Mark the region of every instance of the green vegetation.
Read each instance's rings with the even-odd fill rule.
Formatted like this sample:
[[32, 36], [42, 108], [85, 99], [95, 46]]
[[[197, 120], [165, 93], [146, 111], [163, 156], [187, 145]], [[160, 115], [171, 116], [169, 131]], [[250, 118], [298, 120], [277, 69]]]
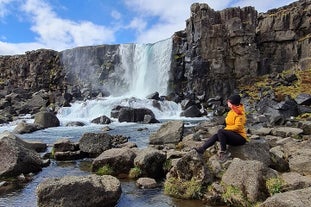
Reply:
[[189, 181], [185, 181], [178, 178], [174, 178], [173, 177], [166, 179], [166, 180], [164, 184], [164, 193], [168, 195], [170, 195], [177, 198], [186, 199], [198, 199], [200, 198], [202, 194], [201, 189], [202, 189], [201, 182], [194, 179], [193, 178]]
[[307, 69], [309, 70], [290, 70], [284, 71], [278, 75], [284, 78], [285, 76], [290, 74], [292, 73], [296, 75], [298, 79], [298, 80], [293, 83], [292, 85], [288, 86], [283, 85], [281, 84], [275, 87], [272, 83], [276, 81], [271, 78], [271, 75], [266, 75], [259, 77], [255, 78], [251, 81], [253, 84], [240, 87], [241, 90], [243, 90], [247, 91], [249, 96], [254, 100], [259, 100], [260, 98], [258, 93], [258, 89], [262, 89], [262, 94], [263, 96], [268, 94], [272, 88], [275, 92], [275, 96], [280, 100], [284, 99], [285, 96], [288, 95], [292, 97], [292, 98], [296, 98], [300, 93], [310, 93], [311, 77], [311, 69]]
[[107, 164], [97, 170], [96, 173], [98, 175], [112, 175], [114, 171], [113, 170], [109, 165], [110, 164]]
[[140, 168], [136, 166], [133, 168], [132, 167], [129, 173], [129, 178], [137, 178], [141, 176], [142, 172]]
[[283, 184], [284, 186], [284, 181], [279, 177], [274, 177], [276, 178], [271, 178], [266, 181], [266, 187], [270, 195], [273, 195], [277, 193], [280, 193], [282, 189]]
[[51, 158], [54, 159], [55, 157], [55, 150], [54, 146], [51, 150]]
[[164, 172], [165, 170], [166, 172], [170, 170], [172, 167], [172, 163], [171, 159], [167, 159], [163, 165]]
[[250, 207], [254, 205], [252, 204], [247, 199], [243, 194], [243, 192], [238, 188], [230, 185], [225, 187], [225, 191], [222, 195], [223, 200], [228, 204], [233, 206], [237, 206]]

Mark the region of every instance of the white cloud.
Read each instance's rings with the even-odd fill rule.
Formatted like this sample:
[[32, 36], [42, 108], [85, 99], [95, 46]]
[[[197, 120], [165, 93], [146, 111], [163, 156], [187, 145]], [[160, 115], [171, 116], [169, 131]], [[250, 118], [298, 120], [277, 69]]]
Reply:
[[4, 17], [4, 16], [8, 14], [6, 13], [10, 13], [9, 12], [6, 7], [7, 5], [8, 4], [14, 0], [0, 0], [0, 18]]
[[[0, 0], [0, 18], [9, 14], [8, 5], [13, 2], [21, 2], [22, 11], [18, 10], [19, 16], [27, 17], [22, 21], [30, 21], [32, 25], [30, 29], [35, 33], [37, 42], [30, 43], [16, 44], [5, 43], [0, 41], [0, 54], [19, 53], [38, 48], [51, 48], [57, 50], [63, 50], [69, 48], [86, 45], [108, 44], [114, 42], [116, 32], [129, 30], [134, 30], [137, 37], [133, 42], [144, 43], [153, 43], [171, 37], [175, 32], [186, 28], [186, 21], [190, 16], [190, 8], [192, 4], [198, 2], [197, 0], [124, 0], [129, 13], [135, 15], [128, 19], [123, 19], [128, 16], [116, 10], [112, 10], [110, 16], [117, 22], [109, 22], [114, 24], [114, 28], [102, 25], [95, 24], [89, 21], [76, 21], [68, 19], [61, 19], [47, 2], [43, 0]], [[242, 7], [252, 5], [259, 11], [266, 11], [269, 9], [276, 8], [292, 2], [295, 0], [284, 0], [280, 1], [262, 0], [258, 1], [252, 0], [204, 0], [213, 10], [221, 10], [225, 8], [238, 6]], [[5, 41], [5, 37], [2, 36], [0, 40]]]
[[133, 29], [138, 31], [139, 32], [143, 32], [143, 31], [146, 27], [147, 26], [147, 22], [142, 19], [144, 18], [140, 18], [136, 17], [135, 18], [131, 20], [130, 24], [127, 26], [124, 27], [126, 28]]
[[43, 44], [47, 45], [49, 47], [53, 46], [57, 49], [67, 48], [76, 46], [89, 45], [108, 43], [114, 41], [114, 31], [110, 29], [103, 26], [96, 25], [91, 22], [87, 21], [81, 22], [76, 22], [66, 19], [62, 19], [58, 17], [56, 13], [52, 11], [51, 7], [43, 1], [37, 0], [28, 0], [24, 6], [23, 4], [23, 10], [29, 14], [32, 18], [33, 24], [34, 24], [31, 28], [32, 31], [38, 34], [38, 41]]
[[115, 10], [114, 9], [111, 13], [111, 15], [114, 19], [118, 20], [121, 19], [122, 16], [121, 13]]
[[268, 10], [281, 7], [291, 3], [297, 0], [284, 0], [280, 1], [262, 0], [258, 1], [252, 0], [240, 0], [235, 3], [231, 5], [234, 6], [232, 7], [237, 6], [243, 7], [251, 5], [259, 12], [265, 12]]
[[11, 55], [17, 54], [21, 54], [25, 52], [26, 51], [36, 50], [41, 48], [50, 49], [52, 48], [47, 48], [46, 45], [43, 45], [39, 43], [17, 43], [19, 44], [13, 43], [9, 43], [0, 41], [0, 54]]
[[[174, 32], [185, 29], [186, 25], [185, 21], [190, 17], [190, 9], [192, 4], [200, 1], [195, 0], [169, 0], [171, 1], [163, 0], [125, 0], [126, 5], [132, 10], [138, 12], [139, 18], [157, 17], [159, 21], [150, 27], [145, 27], [145, 30], [139, 30], [138, 35], [136, 42], [145, 43], [150, 43], [158, 41], [162, 39], [168, 38], [174, 34]], [[277, 8], [288, 3], [294, 2], [296, 0], [284, 0], [280, 1], [262, 0], [258, 1], [252, 0], [207, 0], [203, 2], [206, 3], [210, 6], [210, 8], [216, 11], [231, 7], [237, 7], [254, 6], [257, 11], [267, 11], [268, 9]]]

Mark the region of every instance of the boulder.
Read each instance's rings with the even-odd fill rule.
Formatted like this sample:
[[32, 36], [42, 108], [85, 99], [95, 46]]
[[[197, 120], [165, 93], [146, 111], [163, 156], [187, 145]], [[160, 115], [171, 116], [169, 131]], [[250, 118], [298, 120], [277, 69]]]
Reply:
[[311, 94], [302, 93], [298, 95], [295, 99], [295, 101], [298, 103], [296, 104], [310, 106], [311, 104]]
[[286, 137], [290, 137], [297, 138], [301, 137], [302, 133], [303, 133], [303, 129], [291, 127], [276, 127], [272, 129], [271, 134], [277, 136], [285, 138]]
[[190, 117], [201, 117], [202, 115], [201, 111], [200, 110], [196, 105], [193, 105], [184, 110], [181, 114], [181, 116]]
[[228, 150], [232, 153], [232, 157], [236, 157], [241, 159], [244, 160], [256, 160], [260, 161], [266, 165], [266, 166], [270, 166], [271, 162], [269, 150], [270, 150], [269, 145], [264, 139], [260, 139], [256, 140], [252, 140], [241, 146], [229, 146]]
[[103, 207], [108, 207], [115, 206], [120, 197], [122, 192], [121, 187], [120, 181], [116, 178], [109, 175], [98, 176], [96, 175], [89, 175], [87, 176], [67, 176], [60, 178], [49, 178], [39, 184], [36, 190], [37, 196], [37, 204], [39, 207], [58, 206], [92, 207], [98, 206]]
[[156, 188], [158, 185], [155, 179], [146, 177], [141, 177], [143, 178], [139, 178], [136, 182], [136, 184], [138, 188], [149, 189]]
[[207, 185], [213, 180], [213, 176], [205, 165], [204, 161], [200, 155], [194, 150], [192, 150], [177, 160], [176, 162], [170, 170], [166, 177], [166, 180], [164, 184], [165, 189], [175, 189], [173, 190], [167, 190], [166, 193], [172, 196], [180, 198], [189, 199], [194, 198], [201, 193], [200, 191], [202, 187]]
[[268, 168], [261, 162], [253, 160], [249, 160], [245, 161], [238, 158], [234, 158], [232, 162], [226, 171], [223, 175], [221, 180], [225, 186], [232, 186], [240, 190], [245, 198], [247, 198], [250, 202], [254, 203], [260, 200], [265, 200], [267, 197], [267, 191], [265, 185], [265, 181], [266, 173], [268, 172]]
[[164, 177], [164, 171], [163, 166], [166, 160], [166, 156], [162, 151], [153, 149], [147, 148], [138, 153], [134, 160], [134, 166], [135, 166], [141, 169], [142, 175], [143, 176], [145, 176], [153, 178], [160, 178]]
[[96, 157], [102, 153], [104, 151], [110, 149], [112, 145], [112, 141], [113, 137], [110, 135], [106, 133], [87, 133], [83, 134], [79, 141], [79, 146], [81, 151], [88, 154], [91, 157]]
[[15, 135], [10, 132], [6, 131], [0, 134], [0, 176], [17, 176], [21, 174], [25, 174], [33, 172], [37, 172], [41, 170], [43, 165], [43, 162], [38, 153], [32, 149], [27, 146], [24, 141]]
[[302, 207], [311, 206], [311, 202], [310, 198], [311, 192], [311, 187], [307, 188], [306, 188], [298, 190], [290, 191], [282, 193], [278, 193], [270, 197], [261, 204], [260, 203], [259, 207]]
[[19, 122], [17, 126], [14, 128], [13, 132], [19, 134], [29, 133], [42, 129], [42, 127], [40, 125], [36, 124], [28, 123], [24, 121], [20, 122]]
[[156, 132], [151, 134], [149, 138], [150, 145], [151, 144], [158, 145], [169, 144], [171, 143], [176, 144], [182, 140], [184, 125], [183, 121], [170, 121], [161, 125], [161, 126]]
[[281, 175], [281, 179], [285, 182], [284, 183], [282, 186], [282, 190], [283, 192], [293, 190], [301, 189], [309, 187], [311, 187], [311, 177], [309, 176], [304, 176], [296, 172], [287, 172], [289, 173], [284, 173]]
[[105, 151], [98, 156], [98, 157], [93, 160], [92, 165], [92, 171], [95, 172], [100, 168], [106, 165], [108, 165], [113, 171], [113, 175], [128, 174], [128, 173], [133, 166], [134, 168], [134, 159], [136, 155], [131, 149], [127, 148], [114, 148]]
[[134, 108], [122, 106], [118, 106], [114, 108], [113, 108], [111, 113], [111, 117], [116, 118], [117, 118], [119, 122], [143, 122], [145, 118], [146, 115], [152, 116], [151, 123], [158, 123], [159, 121], [155, 119], [155, 115], [154, 114], [150, 109], [144, 108]]
[[70, 122], [69, 122], [65, 125], [68, 126], [83, 126], [86, 124], [80, 121], [72, 121]]
[[86, 156], [85, 153], [84, 153], [79, 150], [79, 146], [78, 143], [72, 143], [69, 139], [65, 138], [62, 138], [56, 141], [53, 146], [54, 154], [54, 159], [57, 160], [61, 161], [70, 160], [82, 159], [83, 158]]
[[289, 165], [288, 161], [284, 152], [284, 148], [281, 146], [277, 146], [270, 149], [271, 161], [272, 162], [271, 165], [272, 168], [280, 172], [285, 172], [289, 171]]
[[102, 124], [110, 124], [111, 122], [110, 118], [106, 117], [108, 116], [103, 115], [103, 116], [98, 117], [92, 120], [91, 123]]
[[53, 146], [54, 152], [62, 152], [71, 151], [75, 151], [79, 150], [79, 146], [78, 143], [73, 143], [67, 138], [62, 138], [60, 139], [59, 139], [55, 142]]
[[55, 114], [54, 114], [50, 112], [42, 111], [35, 114], [34, 120], [34, 124], [36, 124], [42, 127], [43, 128], [53, 127], [57, 127], [60, 126], [60, 122], [58, 118], [57, 118]]
[[303, 175], [311, 175], [311, 164], [310, 160], [311, 152], [310, 147], [311, 149], [311, 140], [302, 141], [302, 142], [298, 140], [292, 140], [292, 142], [289, 142], [284, 145], [284, 152], [286, 153], [286, 157], [288, 158], [289, 167], [290, 171], [295, 172], [297, 172]]

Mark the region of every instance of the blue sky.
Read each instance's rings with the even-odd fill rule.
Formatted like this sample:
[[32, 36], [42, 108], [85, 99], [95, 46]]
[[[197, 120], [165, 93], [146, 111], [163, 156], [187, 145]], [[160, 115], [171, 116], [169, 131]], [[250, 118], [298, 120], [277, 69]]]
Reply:
[[60, 51], [74, 47], [83, 46], [106, 44], [139, 43], [153, 43], [171, 37], [174, 32], [185, 29], [186, 25], [185, 22], [190, 16], [190, 5], [195, 2], [206, 3], [214, 10], [220, 10], [231, 7], [235, 7], [254, 6], [258, 12], [265, 12], [270, 9], [277, 8], [294, 2], [294, 0], [188, 0], [0, 0], [0, 55], [22, 54], [26, 51], [29, 51], [44, 48]]

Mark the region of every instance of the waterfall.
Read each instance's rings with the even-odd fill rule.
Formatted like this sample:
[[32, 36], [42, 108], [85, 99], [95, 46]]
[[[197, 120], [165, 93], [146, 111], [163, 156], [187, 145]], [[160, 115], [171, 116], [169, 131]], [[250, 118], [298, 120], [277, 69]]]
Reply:
[[[105, 115], [109, 117], [113, 107], [119, 105], [137, 108], [145, 107], [151, 109], [158, 119], [174, 118], [178, 118], [182, 108], [174, 102], [168, 101], [160, 101], [160, 109], [154, 106], [153, 100], [145, 99], [147, 95], [157, 92], [161, 95], [167, 95], [167, 90], [169, 78], [169, 72], [171, 67], [172, 39], [170, 38], [151, 44], [126, 44], [116, 45], [112, 47], [105, 45], [106, 46], [80, 48], [63, 52], [63, 61], [69, 71], [78, 76], [80, 81], [90, 83], [93, 87], [97, 84], [103, 84], [96, 86], [101, 87], [110, 92], [111, 96], [103, 98], [72, 103], [72, 107], [62, 108], [58, 111], [58, 118], [65, 122], [71, 120], [89, 121], [101, 115]], [[117, 60], [111, 72], [109, 66], [109, 60]], [[96, 76], [98, 73], [105, 78], [100, 82]]]
[[122, 95], [129, 96], [133, 96], [143, 98], [148, 95], [152, 93], [157, 91], [161, 95], [166, 95], [169, 77], [168, 73], [171, 66], [171, 61], [172, 41], [170, 38], [168, 39], [151, 44], [122, 44], [119, 49], [119, 53], [121, 60], [118, 71], [124, 71], [124, 73], [118, 75], [121, 75], [123, 80], [127, 85], [127, 91]]

